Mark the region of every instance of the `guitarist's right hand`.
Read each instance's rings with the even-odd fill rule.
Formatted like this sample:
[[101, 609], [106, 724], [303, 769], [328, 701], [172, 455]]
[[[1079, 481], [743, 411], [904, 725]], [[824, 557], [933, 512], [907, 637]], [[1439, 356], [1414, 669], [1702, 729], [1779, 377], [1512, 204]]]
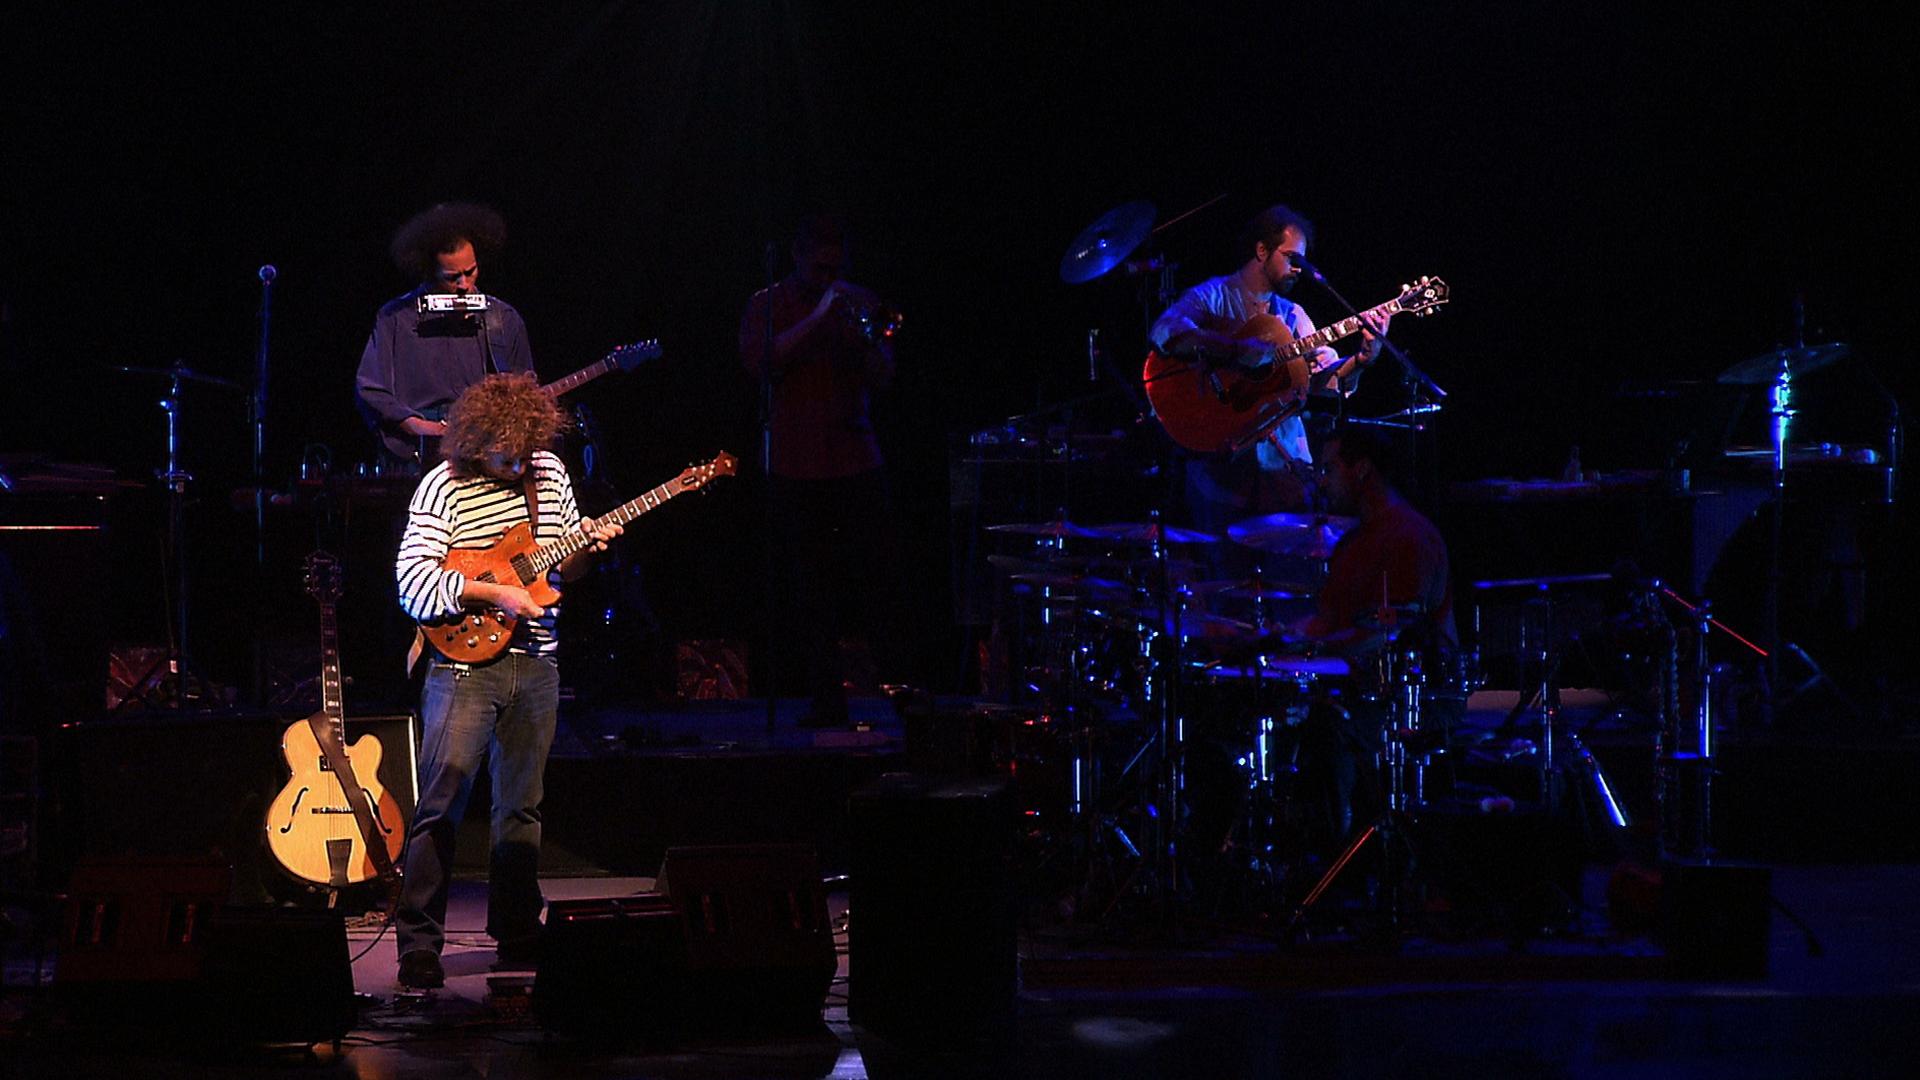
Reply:
[[424, 417], [410, 416], [401, 422], [401, 429], [408, 434], [417, 437], [440, 437], [445, 435], [447, 425], [442, 421], [431, 420]]
[[461, 599], [469, 605], [489, 605], [500, 608], [515, 617], [540, 618], [546, 610], [534, 600], [524, 587], [500, 583], [468, 580]]

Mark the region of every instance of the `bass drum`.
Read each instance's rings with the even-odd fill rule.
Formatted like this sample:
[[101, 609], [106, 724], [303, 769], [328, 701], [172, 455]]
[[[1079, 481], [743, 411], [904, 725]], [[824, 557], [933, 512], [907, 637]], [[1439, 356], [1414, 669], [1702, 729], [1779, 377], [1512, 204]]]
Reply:
[[1314, 775], [1303, 737], [1309, 716], [1345, 689], [1349, 671], [1345, 661], [1334, 658], [1268, 658], [1264, 664], [1207, 664], [1190, 666], [1184, 686], [1187, 774], [1185, 852], [1221, 872], [1239, 873], [1255, 867], [1264, 872], [1299, 859], [1332, 831], [1328, 778]]

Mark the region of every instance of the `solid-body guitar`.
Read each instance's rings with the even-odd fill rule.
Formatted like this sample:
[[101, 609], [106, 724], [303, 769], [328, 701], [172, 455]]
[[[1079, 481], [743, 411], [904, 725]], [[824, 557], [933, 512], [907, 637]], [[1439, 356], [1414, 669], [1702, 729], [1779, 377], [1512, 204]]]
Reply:
[[[1330, 372], [1339, 361], [1333, 359], [1315, 367], [1307, 359], [1320, 349], [1367, 327], [1359, 316], [1344, 319], [1297, 339], [1276, 316], [1259, 313], [1236, 331], [1235, 337], [1261, 339], [1274, 347], [1272, 370], [1258, 379], [1232, 365], [1212, 366], [1200, 361], [1149, 353], [1143, 371], [1144, 387], [1156, 415], [1174, 442], [1198, 452], [1233, 452], [1251, 446], [1281, 422], [1300, 411], [1314, 380]], [[1394, 299], [1370, 309], [1366, 314], [1426, 314], [1448, 301], [1448, 287], [1440, 279], [1422, 277]]]
[[[588, 546], [590, 540], [583, 528], [545, 545], [536, 545], [529, 522], [512, 526], [499, 540], [485, 549], [454, 549], [443, 559], [443, 568], [459, 572], [468, 580], [513, 584], [525, 588], [535, 602], [546, 608], [557, 604], [561, 593], [549, 582], [549, 573], [564, 560]], [[461, 663], [481, 663], [494, 659], [508, 648], [518, 617], [491, 605], [450, 619], [428, 621], [420, 624], [428, 643], [448, 660]], [[600, 517], [599, 521], [625, 524], [684, 492], [702, 489], [716, 477], [735, 474], [738, 459], [723, 452], [707, 464], [687, 468], [679, 476]]]
[[[563, 377], [541, 385], [541, 392], [558, 398], [608, 373], [630, 371], [643, 363], [657, 359], [662, 355], [662, 346], [656, 338], [616, 347], [601, 359]], [[441, 440], [439, 436], [416, 436], [415, 461], [421, 470], [429, 469], [441, 460], [440, 446]], [[444, 420], [444, 410], [435, 410], [429, 419]]]

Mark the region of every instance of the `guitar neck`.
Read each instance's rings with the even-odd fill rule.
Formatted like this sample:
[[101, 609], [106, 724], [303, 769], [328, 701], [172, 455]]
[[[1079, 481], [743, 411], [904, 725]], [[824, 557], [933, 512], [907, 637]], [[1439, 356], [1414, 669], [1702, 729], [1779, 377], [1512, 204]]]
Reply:
[[613, 357], [607, 357], [564, 377], [542, 386], [541, 390], [551, 396], [557, 397], [576, 389], [614, 369], [616, 362]]
[[1362, 316], [1367, 315], [1392, 315], [1404, 310], [1400, 301], [1397, 297], [1358, 315], [1344, 318], [1296, 340], [1287, 346], [1285, 351], [1288, 357], [1300, 357], [1325, 347], [1365, 329], [1367, 325]]
[[[522, 575], [523, 582], [537, 580], [565, 560], [588, 546], [592, 541], [584, 530], [584, 522], [581, 530], [544, 545], [526, 556], [529, 572]], [[623, 525], [656, 508], [689, 488], [677, 477], [658, 486], [596, 519], [589, 520]]]
[[337, 623], [335, 605], [323, 602], [320, 606], [321, 622], [321, 705], [324, 712], [337, 731], [341, 729], [343, 712], [341, 668], [338, 647]]

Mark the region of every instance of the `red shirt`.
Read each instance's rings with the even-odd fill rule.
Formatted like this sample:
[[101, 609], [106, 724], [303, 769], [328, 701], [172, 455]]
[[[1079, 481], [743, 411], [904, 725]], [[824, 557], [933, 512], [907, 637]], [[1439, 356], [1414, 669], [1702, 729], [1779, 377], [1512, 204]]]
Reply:
[[1424, 619], [1437, 645], [1456, 645], [1448, 557], [1444, 541], [1432, 523], [1396, 494], [1391, 496], [1382, 512], [1364, 520], [1339, 540], [1329, 560], [1327, 578], [1319, 593], [1317, 614], [1325, 632], [1345, 631], [1378, 610], [1383, 601], [1392, 606], [1419, 604], [1426, 613]]
[[[869, 389], [884, 382], [886, 366], [868, 363], [874, 348], [846, 321], [831, 312], [775, 363], [772, 418], [772, 473], [798, 479], [822, 479], [849, 476], [879, 468], [884, 463], [869, 415]], [[749, 373], [758, 381], [767, 347], [767, 289], [753, 295], [740, 321], [739, 353]], [[820, 294], [807, 295], [808, 291], [791, 277], [773, 286], [773, 332], [776, 337], [805, 319], [818, 304]]]

